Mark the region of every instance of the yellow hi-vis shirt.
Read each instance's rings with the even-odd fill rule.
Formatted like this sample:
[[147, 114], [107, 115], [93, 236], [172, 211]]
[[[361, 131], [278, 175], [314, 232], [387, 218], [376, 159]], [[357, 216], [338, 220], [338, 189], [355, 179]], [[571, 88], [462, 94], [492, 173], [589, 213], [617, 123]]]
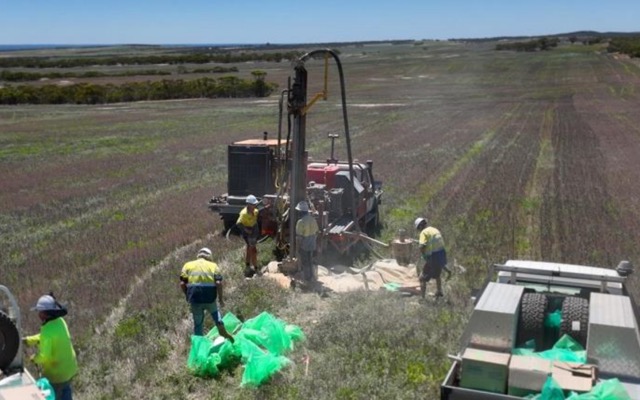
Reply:
[[76, 375], [78, 367], [75, 352], [71, 340], [67, 325], [63, 318], [59, 317], [48, 321], [43, 324], [39, 334], [26, 337], [25, 340], [27, 345], [38, 345], [38, 352], [32, 361], [42, 367], [42, 375], [48, 379], [52, 384], [67, 382]]
[[249, 213], [249, 212], [246, 206], [240, 213], [238, 219], [236, 223], [244, 226], [249, 228], [254, 227], [257, 223], [258, 214], [259, 212], [257, 208], [254, 208], [253, 213]]
[[215, 303], [217, 296], [217, 283], [222, 281], [222, 277], [219, 273], [217, 264], [202, 258], [197, 259], [186, 263], [182, 268], [180, 277], [187, 282], [187, 300], [191, 303], [199, 304], [208, 303]]
[[420, 248], [425, 247], [425, 254], [430, 255], [434, 252], [446, 249], [445, 248], [445, 244], [441, 234], [439, 230], [430, 226], [421, 231], [419, 238], [419, 244]]
[[316, 236], [319, 230], [317, 223], [315, 219], [311, 214], [308, 214], [303, 217], [297, 221], [295, 230], [298, 237], [300, 237], [299, 244], [300, 249], [307, 251], [314, 251], [316, 247]]

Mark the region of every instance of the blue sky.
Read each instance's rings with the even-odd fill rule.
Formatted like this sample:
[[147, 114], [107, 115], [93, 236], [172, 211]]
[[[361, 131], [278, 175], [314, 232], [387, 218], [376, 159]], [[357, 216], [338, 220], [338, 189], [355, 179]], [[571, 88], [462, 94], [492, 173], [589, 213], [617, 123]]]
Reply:
[[0, 0], [0, 44], [114, 44], [133, 43], [156, 44], [225, 43], [287, 43], [378, 40], [395, 39], [435, 39], [553, 34], [579, 30], [616, 31], [640, 31], [640, 0], [388, 0], [335, 0], [313, 1], [251, 0], [109, 0]]

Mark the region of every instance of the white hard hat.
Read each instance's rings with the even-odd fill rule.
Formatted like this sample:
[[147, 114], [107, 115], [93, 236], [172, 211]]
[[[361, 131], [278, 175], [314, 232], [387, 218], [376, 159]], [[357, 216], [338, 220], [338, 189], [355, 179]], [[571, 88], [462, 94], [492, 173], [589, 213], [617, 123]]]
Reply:
[[248, 197], [247, 195], [246, 202], [247, 204], [254, 205], [258, 204], [258, 202], [257, 198], [253, 195], [249, 195]]
[[307, 202], [305, 201], [301, 201], [296, 205], [295, 209], [298, 211], [304, 212], [308, 212], [309, 211], [309, 207]]
[[38, 300], [36, 305], [30, 309], [33, 311], [51, 311], [60, 310], [61, 308], [53, 296], [49, 295], [42, 295]]
[[414, 221], [414, 226], [417, 230], [422, 223], [427, 223], [427, 220], [425, 218], [419, 217]]
[[204, 257], [210, 259], [211, 259], [212, 255], [212, 251], [208, 248], [206, 247], [199, 249], [197, 256], [200, 257]]

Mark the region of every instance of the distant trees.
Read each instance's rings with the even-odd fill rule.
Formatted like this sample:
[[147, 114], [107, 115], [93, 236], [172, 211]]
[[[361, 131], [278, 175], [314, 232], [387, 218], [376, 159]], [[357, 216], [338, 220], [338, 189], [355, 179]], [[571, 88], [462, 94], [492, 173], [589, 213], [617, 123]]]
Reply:
[[500, 43], [496, 45], [496, 50], [500, 51], [503, 50], [528, 51], [526, 52], [548, 50], [554, 47], [557, 47], [559, 40], [558, 38], [550, 38], [544, 37], [542, 38], [528, 41], [520, 42]]
[[0, 87], [0, 104], [8, 105], [17, 104], [61, 104], [65, 103], [84, 104], [93, 104], [150, 100], [159, 100], [193, 98], [246, 97], [262, 97], [270, 95], [277, 88], [276, 84], [265, 82], [266, 73], [257, 71], [254, 75], [254, 80], [247, 80], [232, 76], [217, 78], [202, 78], [188, 81], [180, 80], [164, 80], [153, 82], [135, 82], [118, 85], [109, 84], [103, 85], [86, 83], [63, 86], [55, 85], [34, 86], [26, 85]]
[[[81, 78], [121, 77], [138, 76], [164, 76], [171, 75], [172, 71], [147, 69], [148, 70], [132, 70], [114, 73], [95, 71], [73, 72], [44, 72], [40, 73], [36, 72], [14, 71], [8, 70], [0, 70], [0, 81], [13, 82], [18, 82], [35, 81], [43, 79]], [[202, 68], [189, 71], [184, 65], [179, 65], [176, 71], [178, 74], [201, 73], [223, 73], [238, 72], [238, 67], [227, 67], [217, 66], [210, 68]]]
[[609, 43], [608, 52], [618, 52], [626, 54], [632, 57], [640, 57], [640, 37], [620, 37], [618, 38], [612, 38]]
[[280, 62], [284, 60], [294, 60], [302, 54], [298, 51], [289, 51], [287, 52], [269, 52], [265, 53], [247, 52], [234, 53], [228, 52], [220, 52], [212, 53], [198, 52], [185, 54], [169, 55], [121, 56], [95, 57], [76, 57], [72, 58], [54, 57], [18, 57], [0, 58], [0, 68], [14, 68], [18, 67], [31, 68], [60, 68], [83, 67], [97, 65], [134, 65], [167, 64], [175, 65], [184, 64], [229, 63], [238, 63], [254, 61]]

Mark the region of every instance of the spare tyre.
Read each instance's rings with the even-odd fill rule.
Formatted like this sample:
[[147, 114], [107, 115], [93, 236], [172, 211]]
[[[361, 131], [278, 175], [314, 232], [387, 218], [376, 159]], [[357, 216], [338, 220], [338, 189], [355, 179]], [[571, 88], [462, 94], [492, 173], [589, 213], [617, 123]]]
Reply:
[[543, 345], [544, 335], [544, 321], [548, 300], [545, 295], [536, 293], [525, 293], [522, 298], [520, 309], [520, 314], [518, 323], [517, 338], [516, 346], [523, 346], [527, 341], [534, 340], [536, 349], [537, 350], [541, 349]]
[[11, 364], [18, 352], [20, 343], [20, 339], [18, 330], [14, 323], [7, 315], [0, 311], [0, 369], [4, 370]]
[[588, 300], [578, 297], [568, 297], [564, 299], [562, 307], [562, 320], [560, 328], [560, 335], [567, 334], [583, 346], [584, 349], [586, 346], [589, 317], [589, 305]]

